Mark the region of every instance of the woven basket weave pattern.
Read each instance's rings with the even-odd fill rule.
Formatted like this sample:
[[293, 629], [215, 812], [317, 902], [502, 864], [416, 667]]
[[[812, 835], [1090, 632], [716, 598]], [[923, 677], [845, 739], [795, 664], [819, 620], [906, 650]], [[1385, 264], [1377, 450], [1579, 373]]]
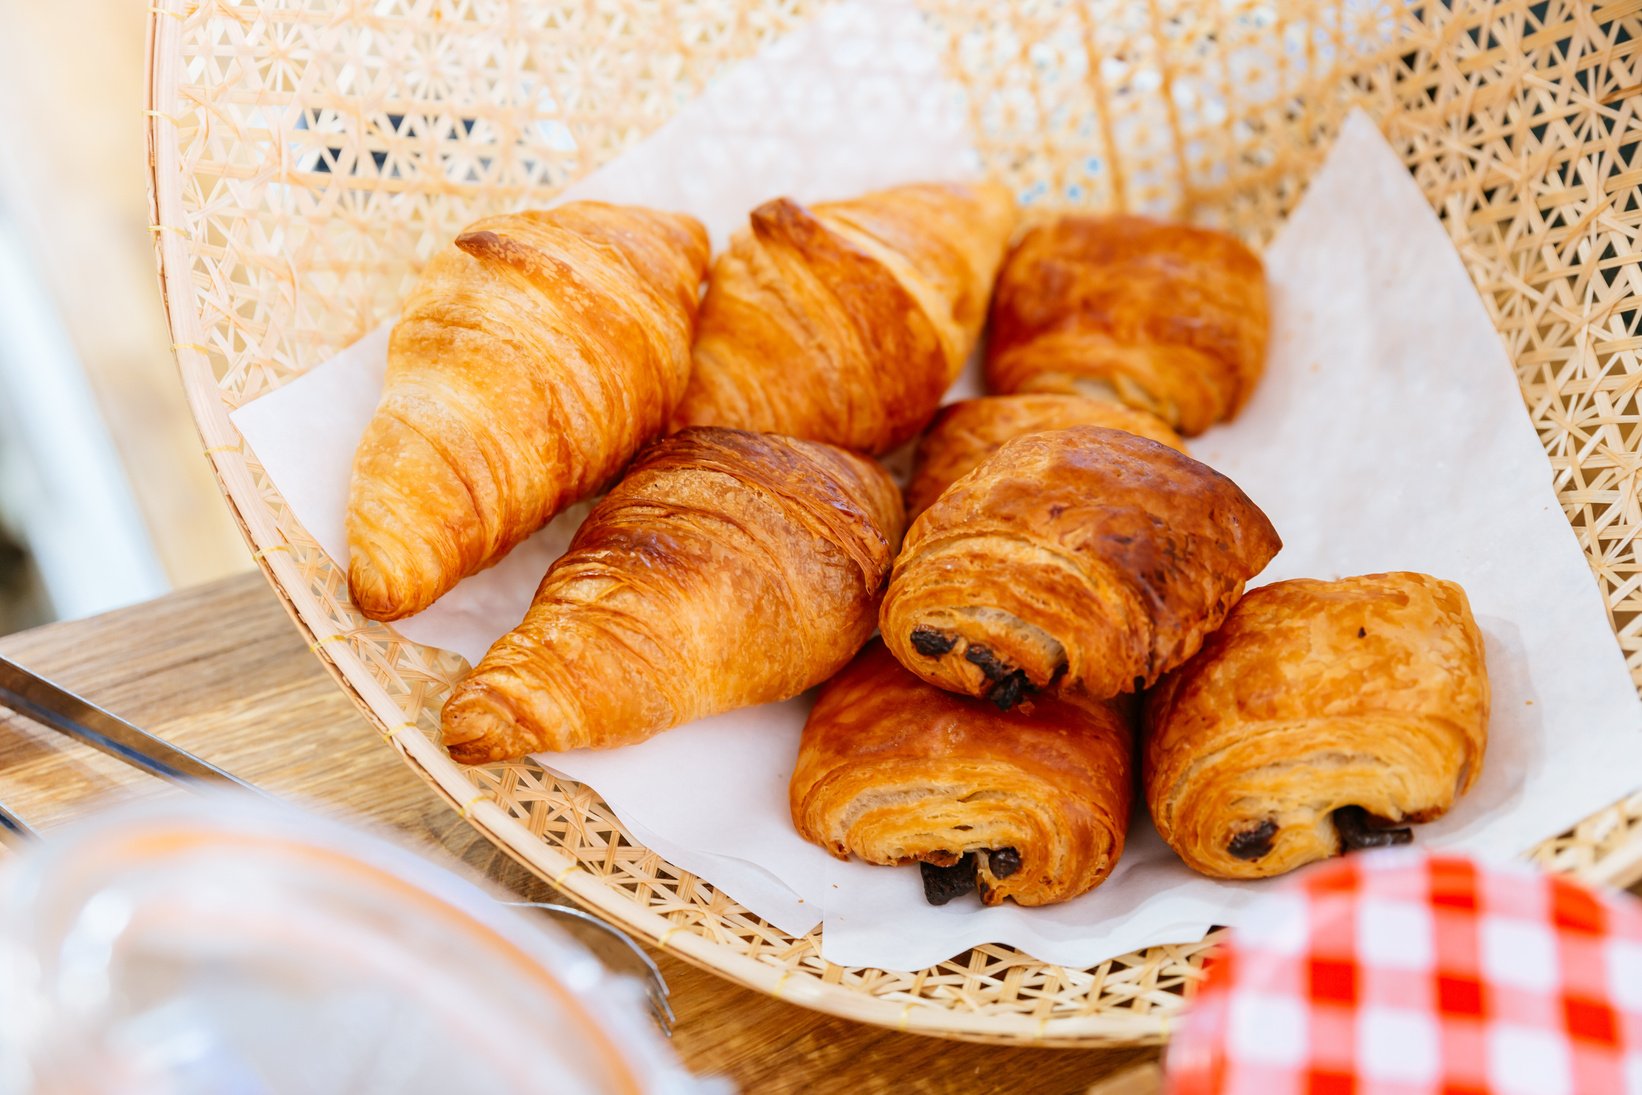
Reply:
[[[426, 258], [471, 219], [545, 199], [651, 132], [722, 70], [798, 26], [825, 3], [670, 0], [576, 3], [545, 0], [162, 0], [151, 22], [150, 140], [156, 241], [178, 359], [211, 460], [258, 559], [321, 657], [394, 747], [480, 829], [585, 903], [690, 959], [792, 1000], [866, 1020], [969, 1038], [1087, 1044], [1160, 1039], [1211, 944], [1155, 948], [1080, 971], [1044, 965], [1008, 948], [982, 947], [915, 974], [824, 964], [814, 938], [790, 938], [627, 838], [596, 794], [525, 762], [460, 770], [437, 748], [437, 708], [465, 664], [363, 619], [348, 604], [343, 576], [300, 526], [228, 421], [226, 413], [323, 361], [392, 314]], [[1070, 206], [1142, 209], [1193, 217], [1263, 241], [1293, 204], [1347, 111], [1361, 105], [1377, 120], [1444, 222], [1509, 349], [1562, 502], [1599, 581], [1634, 678], [1642, 683], [1642, 559], [1638, 558], [1642, 344], [1642, 2], [1569, 0], [1102, 2], [923, 0], [950, 74], [969, 91], [970, 118], [985, 162], [1041, 212]], [[1642, 870], [1642, 795], [1611, 805], [1533, 854], [1552, 867], [1616, 881]]]

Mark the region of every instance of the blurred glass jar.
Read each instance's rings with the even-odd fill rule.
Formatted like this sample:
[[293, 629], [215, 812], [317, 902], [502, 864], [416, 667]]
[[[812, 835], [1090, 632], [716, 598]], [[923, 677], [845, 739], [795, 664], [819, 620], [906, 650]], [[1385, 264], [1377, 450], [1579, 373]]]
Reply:
[[565, 934], [496, 902], [477, 887], [385, 841], [274, 804], [214, 795], [179, 803], [117, 810], [59, 833], [0, 867], [0, 1092], [427, 1092], [684, 1093], [720, 1089], [691, 1080], [648, 1022], [642, 987], [616, 975]]

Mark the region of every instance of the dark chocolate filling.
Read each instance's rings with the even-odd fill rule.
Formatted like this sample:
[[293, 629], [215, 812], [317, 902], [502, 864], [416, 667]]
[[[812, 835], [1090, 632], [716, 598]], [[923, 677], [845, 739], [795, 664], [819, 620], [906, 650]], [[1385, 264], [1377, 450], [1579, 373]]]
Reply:
[[[926, 901], [931, 905], [940, 906], [984, 886], [980, 873], [980, 863], [976, 853], [970, 852], [962, 855], [952, 866], [942, 867], [926, 862], [919, 862]], [[984, 852], [987, 869], [994, 879], [1004, 879], [1018, 872], [1023, 865], [1019, 851], [1011, 846]]]
[[957, 897], [967, 894], [976, 888], [975, 856], [971, 853], [966, 853], [951, 867], [941, 867], [925, 862], [919, 863], [926, 901], [933, 906], [942, 906]]
[[1022, 865], [1021, 857], [1017, 849], [1010, 847], [992, 850], [988, 856], [988, 866], [992, 875], [996, 878], [1001, 879], [1009, 877], [1018, 871]]
[[1027, 694], [1035, 691], [1022, 670], [1016, 670], [1002, 680], [996, 683], [986, 696], [1001, 710], [1006, 712]]
[[1360, 806], [1346, 806], [1338, 809], [1333, 813], [1332, 818], [1344, 849], [1348, 851], [1407, 844], [1412, 841], [1412, 830], [1407, 827], [1398, 827], [1396, 821], [1369, 814]]
[[1267, 818], [1254, 827], [1235, 834], [1228, 844], [1227, 849], [1232, 856], [1245, 860], [1257, 860], [1271, 851], [1273, 839], [1278, 831], [1277, 823]]
[[913, 629], [909, 637], [911, 645], [919, 653], [928, 657], [938, 657], [950, 652], [956, 643], [956, 637], [928, 627], [920, 626]]
[[1036, 691], [1023, 670], [1011, 668], [1000, 660], [985, 646], [971, 645], [965, 651], [965, 659], [980, 668], [986, 678], [994, 684], [986, 695], [1000, 710], [1007, 711], [1028, 694]]
[[966, 650], [964, 656], [966, 660], [980, 668], [987, 679], [994, 682], [1001, 681], [1013, 671], [1008, 666], [998, 660], [986, 646], [970, 645]]

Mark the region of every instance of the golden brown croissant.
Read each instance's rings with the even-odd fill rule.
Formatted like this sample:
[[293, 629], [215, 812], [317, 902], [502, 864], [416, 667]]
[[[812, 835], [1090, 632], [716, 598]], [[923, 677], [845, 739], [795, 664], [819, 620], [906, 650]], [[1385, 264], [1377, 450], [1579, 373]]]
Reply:
[[912, 524], [879, 614], [885, 644], [903, 664], [932, 684], [1010, 706], [1027, 693], [1054, 687], [1084, 689], [1097, 698], [1141, 689], [1191, 655], [1281, 545], [1265, 515], [1229, 479], [1174, 449], [1123, 431], [1080, 426], [1016, 438], [950, 488]]
[[895, 484], [874, 461], [826, 445], [726, 429], [694, 428], [656, 442], [596, 507], [544, 579], [523, 622], [493, 646], [443, 708], [444, 742], [456, 760], [471, 763], [518, 757], [533, 751], [619, 746], [710, 714], [791, 697], [836, 673], [872, 634], [877, 606], [904, 520]]
[[879, 642], [874, 642], [824, 688], [803, 732], [790, 790], [791, 815], [800, 834], [842, 859], [852, 854], [877, 864], [923, 863], [926, 897], [936, 905], [977, 886], [987, 905], [1011, 898], [1024, 906], [1066, 901], [1095, 887], [1108, 876], [1122, 852], [1132, 796], [1133, 730], [1130, 703], [1075, 695], [1039, 700], [1010, 712], [930, 687], [905, 670]]
[[1148, 697], [1143, 787], [1158, 831], [1192, 868], [1214, 877], [1251, 878], [1275, 875], [1350, 848], [1406, 842], [1411, 833], [1399, 823], [1428, 821], [1442, 815], [1475, 781], [1483, 765], [1489, 704], [1483, 641], [1460, 586], [1417, 573], [1390, 573], [1328, 581], [1290, 580], [1255, 589], [1242, 600], [1197, 655], [1164, 678]]
[[922, 428], [961, 369], [983, 326], [991, 286], [1016, 217], [1013, 199], [1001, 186], [928, 184], [898, 187], [808, 208], [783, 197], [760, 206], [713, 266], [694, 345], [694, 373], [675, 419], [677, 425], [708, 424], [789, 434], [880, 455], [910, 439]]
[[1054, 391], [1108, 397], [1155, 414], [1189, 437], [1237, 413], [1263, 372], [1269, 324], [1267, 291], [1262, 260], [1239, 241], [1221, 232], [1133, 216], [1068, 216], [1028, 232], [1009, 256], [1000, 275], [993, 305], [986, 371], [987, 386], [995, 392]]
[[425, 608], [462, 578], [493, 564], [562, 509], [602, 488], [667, 422], [688, 381], [690, 339], [708, 250], [706, 232], [694, 218], [635, 207], [577, 201], [552, 210], [491, 217], [475, 223], [429, 262], [391, 335], [385, 391], [356, 453], [347, 514], [350, 590], [355, 606], [372, 619], [393, 620]]
[[905, 492], [909, 522], [925, 510], [947, 487], [982, 463], [1006, 441], [1030, 433], [1088, 424], [1123, 430], [1187, 452], [1178, 435], [1154, 415], [1105, 400], [1058, 394], [1024, 394], [975, 398], [943, 406], [918, 444], [912, 474]]

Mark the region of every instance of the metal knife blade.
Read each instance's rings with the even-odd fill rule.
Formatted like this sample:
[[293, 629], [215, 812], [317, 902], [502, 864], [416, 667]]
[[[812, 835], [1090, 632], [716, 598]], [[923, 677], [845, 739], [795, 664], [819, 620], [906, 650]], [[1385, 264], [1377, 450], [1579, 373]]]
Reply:
[[0, 846], [21, 847], [37, 839], [37, 832], [19, 817], [0, 803]]
[[256, 787], [141, 729], [10, 660], [0, 657], [0, 703], [31, 719], [161, 778], [235, 786], [261, 794]]

